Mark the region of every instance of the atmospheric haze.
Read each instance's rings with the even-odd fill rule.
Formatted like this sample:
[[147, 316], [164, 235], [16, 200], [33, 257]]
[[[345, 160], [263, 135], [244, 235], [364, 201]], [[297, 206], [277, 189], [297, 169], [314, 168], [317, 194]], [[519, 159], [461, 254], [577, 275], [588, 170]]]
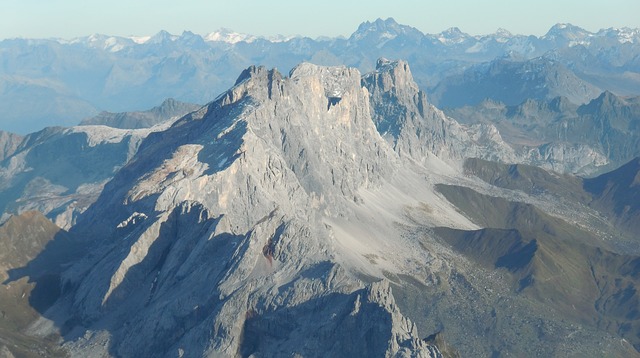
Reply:
[[569, 22], [591, 31], [611, 27], [640, 27], [640, 21], [636, 14], [640, 13], [640, 2], [632, 0], [588, 1], [566, 0], [561, 2], [549, 0], [521, 2], [500, 0], [485, 1], [461, 0], [444, 2], [404, 0], [393, 2], [374, 0], [365, 3], [350, 1], [329, 0], [321, 2], [297, 2], [288, 0], [231, 2], [199, 0], [184, 2], [142, 0], [134, 2], [119, 0], [107, 2], [71, 0], [65, 1], [3, 0], [0, 16], [0, 39], [20, 37], [29, 38], [71, 38], [96, 33], [124, 36], [135, 35], [152, 35], [161, 30], [177, 33], [187, 30], [203, 34], [225, 27], [241, 32], [266, 36], [281, 35], [326, 36], [347, 36], [362, 20], [391, 17], [402, 23], [411, 24], [425, 33], [435, 33], [454, 26], [460, 27], [463, 31], [476, 34], [488, 34], [501, 27], [514, 33], [541, 35], [555, 23]]

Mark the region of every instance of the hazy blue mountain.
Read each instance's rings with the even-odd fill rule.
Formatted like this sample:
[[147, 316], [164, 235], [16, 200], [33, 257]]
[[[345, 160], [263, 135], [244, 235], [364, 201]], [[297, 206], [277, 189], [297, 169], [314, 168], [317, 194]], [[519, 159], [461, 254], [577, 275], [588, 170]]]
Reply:
[[166, 100], [160, 105], [146, 111], [126, 112], [115, 113], [107, 112], [102, 112], [94, 117], [83, 119], [79, 125], [104, 125], [115, 128], [128, 129], [149, 128], [167, 121], [177, 119], [201, 107], [200, 105], [181, 102], [170, 98]]
[[527, 99], [549, 99], [562, 96], [577, 104], [585, 103], [596, 97], [601, 92], [598, 88], [581, 79], [564, 65], [558, 62], [541, 58], [528, 60], [497, 59], [489, 63], [474, 65], [460, 74], [443, 79], [431, 92], [431, 97], [435, 104], [442, 108], [453, 107], [461, 107], [467, 105], [475, 105], [487, 99], [502, 102], [509, 105], [519, 104]]
[[[237, 73], [251, 64], [259, 64], [287, 71], [303, 60], [322, 65], [346, 65], [356, 67], [364, 73], [374, 70], [378, 57], [402, 58], [411, 62], [416, 83], [428, 92], [446, 78], [449, 82], [471, 66], [509, 56], [549, 63], [540, 65], [564, 77], [576, 76], [590, 87], [612, 91], [618, 94], [639, 94], [638, 68], [640, 48], [638, 31], [631, 29], [605, 29], [593, 34], [571, 25], [556, 25], [543, 37], [515, 35], [503, 29], [488, 35], [470, 35], [455, 27], [438, 34], [424, 34], [412, 27], [400, 24], [391, 19], [371, 21], [365, 22], [348, 38], [264, 38], [222, 30], [204, 35], [187, 32], [177, 35], [162, 31], [152, 36], [128, 38], [98, 34], [69, 40], [50, 39], [46, 40], [12, 39], [0, 41], [0, 108], [0, 128], [23, 134], [35, 131], [52, 124], [71, 125], [100, 111], [121, 112], [149, 108], [169, 97], [192, 103], [205, 103], [233, 84]], [[518, 87], [517, 81], [524, 81], [517, 92], [533, 91], [533, 98], [543, 89], [530, 88], [532, 82], [517, 74], [511, 84]], [[498, 98], [502, 94], [487, 92], [473, 97]], [[575, 95], [582, 99], [586, 90], [580, 89]], [[469, 102], [464, 98], [458, 98], [455, 103]], [[496, 89], [482, 87], [487, 91]]]

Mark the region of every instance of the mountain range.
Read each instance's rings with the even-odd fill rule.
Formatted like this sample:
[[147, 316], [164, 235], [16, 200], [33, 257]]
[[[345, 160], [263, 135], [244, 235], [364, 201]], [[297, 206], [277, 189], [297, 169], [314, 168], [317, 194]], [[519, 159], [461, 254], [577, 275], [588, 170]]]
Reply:
[[[618, 167], [637, 157], [640, 149], [640, 139], [638, 130], [640, 123], [640, 96], [621, 97], [607, 91], [584, 105], [576, 105], [565, 97], [558, 97], [548, 100], [528, 99], [515, 105], [511, 105], [491, 100], [486, 100], [476, 105], [444, 110], [448, 115], [465, 124], [489, 124], [495, 126], [505, 141], [515, 148], [537, 146], [541, 151], [562, 145], [581, 153], [581, 157], [598, 156], [590, 164], [573, 172], [591, 175]], [[566, 168], [549, 163], [554, 170], [567, 172]], [[565, 151], [561, 162], [566, 161], [572, 154]], [[594, 171], [594, 165], [601, 168]]]
[[378, 57], [403, 58], [411, 63], [417, 84], [431, 96], [432, 103], [440, 107], [474, 105], [485, 99], [492, 99], [515, 105], [527, 98], [544, 99], [563, 96], [578, 104], [584, 104], [606, 90], [622, 96], [639, 95], [640, 33], [637, 29], [604, 29], [594, 33], [569, 24], [558, 24], [541, 37], [512, 34], [502, 28], [490, 35], [472, 36], [455, 27], [437, 34], [425, 34], [415, 28], [399, 24], [391, 18], [362, 23], [349, 38], [330, 38], [282, 37], [270, 39], [223, 30], [202, 36], [189, 32], [173, 35], [163, 31], [153, 36], [132, 38], [102, 35], [93, 35], [69, 40], [53, 39], [5, 39], [0, 44], [0, 129], [24, 135], [54, 125], [71, 126], [102, 111], [129, 112], [150, 108], [169, 98], [191, 103], [206, 103], [233, 84], [236, 74], [253, 63], [287, 70], [304, 61], [320, 65], [345, 65], [358, 68], [363, 74], [374, 70]]
[[[539, 121], [560, 121], [575, 115], [579, 121], [610, 123], [612, 140], [634, 142], [634, 101], [607, 93], [582, 106], [566, 99], [534, 100], [515, 106], [493, 102], [496, 111], [513, 123], [513, 136], [503, 136], [502, 122], [468, 110], [460, 123], [432, 104], [415, 79], [407, 61], [379, 58], [372, 71], [362, 74], [357, 68], [300, 63], [287, 74], [261, 66], [247, 66], [229, 89], [207, 104], [178, 118], [172, 117], [149, 128], [123, 129], [99, 125], [47, 129], [27, 136], [3, 135], [3, 200], [6, 221], [0, 228], [1, 252], [19, 252], [21, 256], [0, 256], [4, 287], [0, 299], [20, 309], [3, 314], [0, 329], [11, 333], [0, 341], [0, 351], [10, 354], [137, 357], [266, 356], [408, 357], [505, 356], [640, 356], [638, 214], [638, 159], [630, 158], [625, 165], [590, 178], [575, 176], [570, 168], [594, 165], [597, 151], [566, 140], [546, 147], [565, 148], [562, 155], [534, 156], [545, 148], [537, 142], [514, 144], [528, 111], [550, 114]], [[542, 124], [532, 132], [545, 139], [556, 138]], [[42, 197], [38, 209], [48, 216], [27, 210]], [[102, 123], [112, 123], [114, 116], [102, 115]], [[564, 173], [547, 170], [552, 164], [562, 168]], [[376, 34], [362, 30], [363, 39]]]
[[85, 210], [97, 197], [105, 183], [134, 156], [143, 139], [151, 133], [167, 129], [176, 120], [201, 106], [167, 99], [162, 104], [147, 111], [120, 113], [103, 112], [94, 117], [86, 119], [77, 127], [49, 127], [23, 137], [11, 133], [0, 131], [0, 209], [0, 223], [8, 219], [9, 215], [34, 210], [46, 215], [59, 226], [67, 230], [73, 224], [77, 215]]

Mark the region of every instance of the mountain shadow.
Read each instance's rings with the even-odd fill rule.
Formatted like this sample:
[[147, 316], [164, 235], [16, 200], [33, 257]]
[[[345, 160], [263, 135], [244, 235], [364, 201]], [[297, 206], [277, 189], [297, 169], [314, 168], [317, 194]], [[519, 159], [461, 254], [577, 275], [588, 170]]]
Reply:
[[82, 255], [86, 248], [70, 234], [59, 228], [40, 213], [33, 211], [10, 217], [0, 228], [0, 279], [2, 283], [0, 291], [0, 346], [4, 346], [9, 353], [18, 357], [38, 357], [42, 356], [59, 357], [65, 356], [57, 345], [58, 335], [54, 333], [43, 336], [35, 336], [23, 333], [60, 297], [60, 277], [63, 270], [71, 261]]

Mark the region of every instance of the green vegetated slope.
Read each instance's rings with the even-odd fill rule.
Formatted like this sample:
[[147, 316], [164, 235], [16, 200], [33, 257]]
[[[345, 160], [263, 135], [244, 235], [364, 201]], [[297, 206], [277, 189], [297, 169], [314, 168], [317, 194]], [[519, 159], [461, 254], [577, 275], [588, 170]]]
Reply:
[[[513, 291], [544, 303], [566, 318], [620, 335], [630, 342], [638, 349], [640, 345], [640, 297], [637, 291], [640, 280], [640, 257], [616, 253], [594, 233], [578, 227], [542, 211], [534, 205], [510, 201], [506, 199], [482, 194], [468, 188], [441, 184], [438, 189], [444, 196], [484, 229], [472, 231], [437, 228], [435, 232], [457, 251], [487, 268], [507, 270]], [[480, 168], [477, 161], [473, 172], [499, 186], [532, 192], [537, 190], [562, 191], [575, 200], [591, 200], [582, 190], [578, 179], [556, 180], [554, 175], [523, 166], [503, 166], [492, 164], [495, 168]]]
[[[10, 357], [61, 357], [66, 355], [57, 346], [58, 337], [54, 336], [39, 338], [24, 333], [27, 328], [40, 317], [39, 312], [43, 312], [59, 296], [59, 279], [58, 275], [67, 259], [78, 253], [80, 249], [70, 236], [38, 212], [32, 211], [11, 218], [0, 227], [0, 304], [0, 353]], [[28, 276], [16, 280], [12, 278], [14, 272], [26, 272]], [[38, 256], [47, 247], [52, 248], [47, 257]]]

